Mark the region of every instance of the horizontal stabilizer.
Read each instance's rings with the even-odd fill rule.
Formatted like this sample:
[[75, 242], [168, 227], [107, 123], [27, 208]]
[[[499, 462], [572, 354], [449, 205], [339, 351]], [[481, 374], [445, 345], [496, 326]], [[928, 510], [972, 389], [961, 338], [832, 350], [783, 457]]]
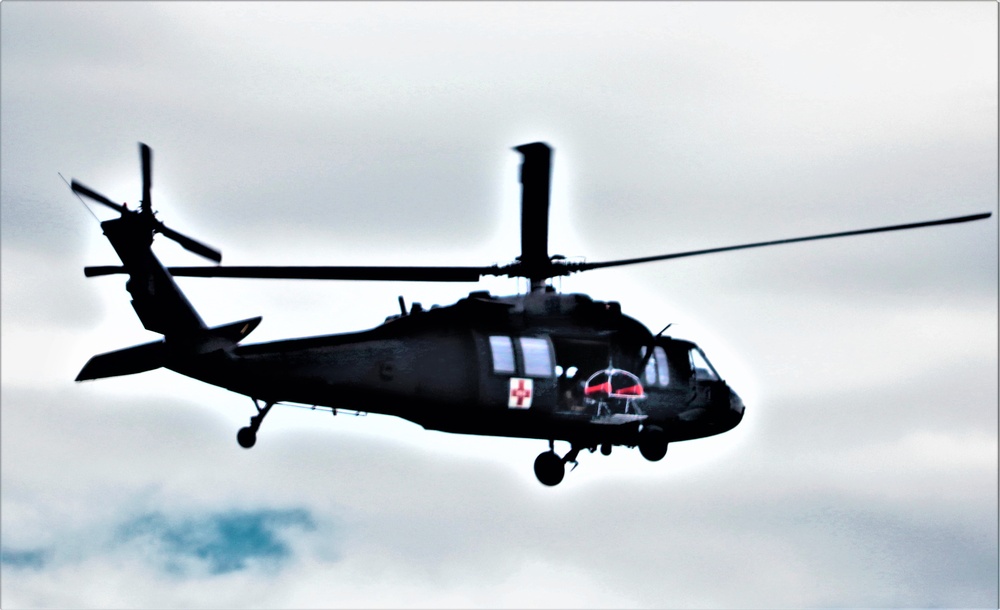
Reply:
[[77, 377], [76, 381], [90, 380], [139, 373], [156, 369], [164, 366], [166, 359], [166, 346], [163, 340], [153, 342], [93, 356], [86, 364]]
[[252, 318], [215, 327], [208, 329], [208, 332], [216, 336], [238, 342], [244, 338], [258, 326], [263, 317], [258, 316]]
[[168, 337], [168, 343], [174, 348], [183, 351], [191, 350], [199, 354], [207, 353], [221, 349], [229, 349], [244, 338], [258, 326], [262, 318], [258, 316], [252, 318], [202, 330], [192, 336]]
[[162, 340], [97, 355], [91, 358], [77, 376], [76, 381], [83, 381], [145, 372], [166, 366], [177, 358], [191, 358], [219, 350], [229, 349], [255, 329], [262, 319], [260, 316], [202, 330], [192, 335], [173, 336]]

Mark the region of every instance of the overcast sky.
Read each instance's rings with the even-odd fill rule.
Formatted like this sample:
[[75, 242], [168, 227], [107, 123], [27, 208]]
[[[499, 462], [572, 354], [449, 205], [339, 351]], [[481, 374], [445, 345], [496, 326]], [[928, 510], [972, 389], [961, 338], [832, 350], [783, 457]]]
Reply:
[[[7, 2], [0, 4], [2, 346], [0, 606], [16, 607], [726, 607], [901, 606], [996, 607], [998, 600], [997, 494], [998, 10], [996, 2], [789, 3], [188, 3]], [[153, 147], [153, 201], [167, 224], [222, 250], [226, 264], [485, 264], [509, 262], [519, 251], [518, 144], [541, 140], [555, 147], [549, 252], [598, 261], [993, 211], [989, 221], [602, 270], [556, 282], [560, 290], [620, 301], [626, 314], [698, 343], [748, 405], [742, 425], [719, 437], [675, 444], [659, 464], [619, 447], [610, 457], [587, 453], [556, 489], [540, 486], [531, 470], [544, 441], [449, 436], [384, 416], [343, 417], [275, 408], [252, 451], [239, 448], [234, 435], [254, 411], [249, 399], [164, 371], [78, 384], [72, 381], [90, 355], [153, 340], [134, 315], [120, 276], [85, 279], [82, 266], [118, 263], [97, 224], [57, 175], [75, 178], [115, 199], [136, 203], [141, 193], [138, 141]], [[406, 300], [448, 305], [475, 288], [510, 295], [525, 287], [510, 279], [453, 285], [191, 279], [179, 283], [209, 325], [264, 315], [250, 342], [371, 328]], [[160, 238], [155, 250], [167, 264], [200, 264], [201, 260]]]

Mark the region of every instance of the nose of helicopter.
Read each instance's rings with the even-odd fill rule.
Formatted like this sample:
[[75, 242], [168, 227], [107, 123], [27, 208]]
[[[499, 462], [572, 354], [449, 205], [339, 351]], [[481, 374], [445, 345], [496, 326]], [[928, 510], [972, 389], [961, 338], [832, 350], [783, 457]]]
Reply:
[[745, 408], [744, 404], [742, 400], [730, 386], [730, 410], [742, 417], [744, 412]]
[[745, 406], [741, 398], [730, 388], [729, 406], [728, 419], [727, 429], [731, 429], [734, 428], [740, 424], [744, 416]]

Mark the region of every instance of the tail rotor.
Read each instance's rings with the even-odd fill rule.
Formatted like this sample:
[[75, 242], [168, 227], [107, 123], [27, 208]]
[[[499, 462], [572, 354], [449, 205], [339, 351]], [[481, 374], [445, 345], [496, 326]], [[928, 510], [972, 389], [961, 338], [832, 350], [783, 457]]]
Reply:
[[117, 211], [124, 217], [131, 214], [136, 220], [141, 220], [147, 229], [174, 241], [189, 251], [217, 263], [221, 262], [221, 252], [181, 233], [168, 227], [160, 221], [156, 219], [151, 204], [152, 172], [151, 164], [152, 152], [149, 146], [139, 142], [142, 174], [142, 197], [138, 210], [132, 211], [124, 203], [120, 204], [74, 180], [70, 183], [73, 192]]

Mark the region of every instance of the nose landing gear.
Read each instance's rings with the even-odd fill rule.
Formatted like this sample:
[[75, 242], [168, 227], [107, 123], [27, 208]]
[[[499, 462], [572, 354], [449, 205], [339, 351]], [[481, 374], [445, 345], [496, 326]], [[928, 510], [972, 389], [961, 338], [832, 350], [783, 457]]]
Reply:
[[547, 486], [554, 486], [561, 482], [564, 477], [565, 469], [562, 459], [553, 451], [550, 451], [539, 454], [534, 463], [534, 469], [536, 476], [541, 483]]
[[565, 456], [560, 458], [554, 451], [554, 443], [550, 439], [549, 444], [549, 451], [539, 454], [534, 463], [534, 469], [536, 476], [541, 483], [547, 486], [554, 486], [560, 483], [563, 479], [565, 475], [565, 463], [572, 463], [574, 470], [577, 465], [576, 459], [580, 451], [585, 448], [577, 445], [572, 445], [571, 449]]
[[252, 398], [258, 413], [251, 417], [249, 426], [241, 428], [237, 434], [237, 440], [240, 446], [246, 449], [253, 447], [256, 442], [256, 434], [264, 418], [275, 403], [271, 402], [267, 402], [263, 408], [259, 405], [257, 398]]
[[658, 426], [649, 426], [644, 428], [640, 433], [639, 444], [639, 449], [642, 456], [646, 459], [653, 462], [661, 460], [667, 454], [668, 445], [667, 438], [662, 428]]

